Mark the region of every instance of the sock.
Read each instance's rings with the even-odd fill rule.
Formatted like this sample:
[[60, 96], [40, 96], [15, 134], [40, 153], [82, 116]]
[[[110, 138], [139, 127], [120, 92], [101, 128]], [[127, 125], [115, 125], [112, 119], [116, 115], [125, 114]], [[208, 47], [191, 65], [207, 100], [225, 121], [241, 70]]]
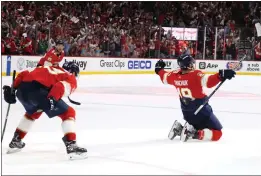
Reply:
[[16, 131], [19, 135], [19, 136], [22, 140], [30, 129], [34, 122], [34, 120], [29, 117], [28, 117], [25, 115], [21, 120], [16, 130]]
[[71, 141], [75, 141], [76, 139], [75, 127], [75, 123], [74, 119], [66, 119], [68, 120], [64, 120], [62, 123], [62, 127], [64, 134], [65, 137], [66, 135], [67, 140]]
[[213, 141], [217, 141], [221, 138], [222, 134], [222, 131], [220, 130], [202, 129], [204, 130], [200, 130], [198, 131], [199, 139], [200, 140]]

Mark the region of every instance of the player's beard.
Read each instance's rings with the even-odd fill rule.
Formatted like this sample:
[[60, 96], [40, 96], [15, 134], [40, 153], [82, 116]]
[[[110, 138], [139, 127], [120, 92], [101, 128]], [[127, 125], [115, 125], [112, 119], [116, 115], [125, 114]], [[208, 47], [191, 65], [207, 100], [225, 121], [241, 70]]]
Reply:
[[194, 64], [191, 64], [189, 68], [188, 66], [188, 70], [192, 70], [191, 71], [195, 70], [196, 66], [195, 62]]
[[63, 45], [62, 48], [59, 44], [56, 48], [56, 50], [60, 55], [64, 49]]
[[63, 50], [64, 49], [58, 48], [57, 51], [60, 55], [61, 54]]

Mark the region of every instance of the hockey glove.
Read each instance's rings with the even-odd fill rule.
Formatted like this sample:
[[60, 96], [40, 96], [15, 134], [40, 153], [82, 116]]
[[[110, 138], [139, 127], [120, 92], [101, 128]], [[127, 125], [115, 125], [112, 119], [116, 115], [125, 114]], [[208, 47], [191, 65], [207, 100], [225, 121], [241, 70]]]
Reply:
[[54, 98], [50, 97], [49, 100], [50, 105], [50, 109], [51, 111], [54, 110], [57, 102]]
[[235, 78], [236, 72], [234, 70], [228, 69], [221, 69], [223, 70], [219, 70], [219, 76], [221, 81], [223, 81], [227, 79], [231, 80], [234, 76]]
[[10, 86], [5, 85], [4, 87], [3, 85], [4, 95], [4, 99], [7, 103], [11, 104], [15, 104], [16, 102], [15, 90], [16, 91], [15, 89], [12, 91]]
[[166, 65], [164, 61], [163, 60], [159, 60], [156, 64], [155, 67], [155, 71], [157, 75], [159, 71], [163, 69], [164, 69], [164, 68]]

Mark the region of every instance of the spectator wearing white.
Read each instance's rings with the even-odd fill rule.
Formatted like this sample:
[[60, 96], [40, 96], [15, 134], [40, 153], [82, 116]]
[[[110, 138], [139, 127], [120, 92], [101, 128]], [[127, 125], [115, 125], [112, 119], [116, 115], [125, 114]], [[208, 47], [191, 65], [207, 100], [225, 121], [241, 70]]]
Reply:
[[22, 34], [23, 38], [21, 43], [22, 51], [23, 49], [23, 54], [28, 55], [32, 55], [32, 41], [31, 39], [27, 37], [27, 33], [24, 33]]
[[54, 45], [56, 45], [54, 40], [52, 39], [54, 38], [50, 38], [48, 42], [48, 51], [54, 47], [56, 46]]
[[257, 34], [258, 40], [261, 41], [261, 25], [259, 20], [255, 19], [254, 21], [253, 19], [253, 22], [255, 25], [256, 30]]

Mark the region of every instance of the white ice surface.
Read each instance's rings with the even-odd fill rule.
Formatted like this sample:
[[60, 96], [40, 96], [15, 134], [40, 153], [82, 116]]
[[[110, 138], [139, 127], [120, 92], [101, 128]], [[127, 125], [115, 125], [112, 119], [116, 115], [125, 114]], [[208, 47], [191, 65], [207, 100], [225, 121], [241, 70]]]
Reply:
[[[176, 90], [170, 86], [163, 85], [157, 75], [93, 75], [91, 76], [80, 76], [79, 81], [79, 89], [71, 98], [82, 103], [82, 106], [74, 106], [77, 113], [77, 140], [79, 145], [87, 148], [89, 157], [87, 160], [68, 161], [62, 141], [61, 119], [57, 118], [49, 119], [45, 115], [35, 122], [33, 127], [24, 140], [26, 144], [24, 150], [19, 153], [9, 155], [5, 154], [8, 145], [15, 129], [24, 113], [22, 106], [18, 103], [11, 106], [11, 110], [2, 149], [3, 174], [63, 174], [163, 174], [181, 174], [185, 175], [196, 174], [261, 174], [261, 77], [247, 76], [238, 76], [233, 80], [225, 83], [210, 101], [216, 115], [224, 126], [222, 139], [217, 142], [206, 142], [190, 141], [184, 144], [177, 139], [173, 141], [168, 140], [167, 135], [175, 119], [182, 120], [182, 116]], [[7, 107], [3, 100], [2, 109], [2, 115], [4, 120]], [[3, 77], [2, 84], [9, 84], [11, 77]]]

